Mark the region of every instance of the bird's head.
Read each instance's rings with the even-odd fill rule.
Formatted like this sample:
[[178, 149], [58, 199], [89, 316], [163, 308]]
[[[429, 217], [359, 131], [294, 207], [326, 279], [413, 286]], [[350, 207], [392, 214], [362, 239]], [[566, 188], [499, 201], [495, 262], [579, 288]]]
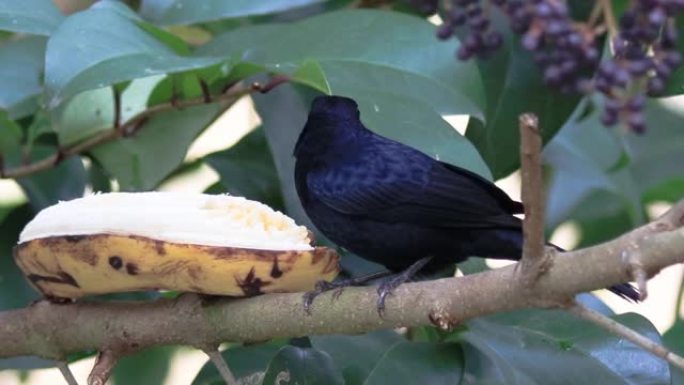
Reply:
[[353, 99], [341, 96], [336, 96], [320, 96], [314, 99], [312, 103], [309, 115], [309, 120], [313, 117], [320, 119], [351, 120], [359, 120], [360, 116], [357, 103]]
[[353, 99], [340, 96], [318, 96], [312, 103], [308, 118], [295, 146], [294, 154], [298, 159], [302, 156], [314, 156], [328, 153], [331, 146], [341, 147], [348, 141], [353, 140], [359, 132], [365, 130], [360, 120], [360, 115], [357, 104]]

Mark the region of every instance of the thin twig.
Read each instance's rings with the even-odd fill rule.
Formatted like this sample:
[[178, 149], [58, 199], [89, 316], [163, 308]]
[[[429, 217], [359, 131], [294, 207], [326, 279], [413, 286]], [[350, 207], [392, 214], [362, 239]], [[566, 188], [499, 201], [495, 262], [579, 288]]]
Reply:
[[593, 27], [597, 22], [602, 12], [602, 5], [600, 1], [595, 1], [589, 17], [587, 21], [587, 25], [591, 27]]
[[223, 358], [219, 350], [215, 349], [202, 349], [207, 354], [214, 365], [220, 374], [226, 385], [237, 385], [237, 381], [231, 371], [227, 363]]
[[521, 195], [525, 212], [524, 225], [523, 229], [524, 239], [522, 261], [523, 274], [533, 273], [527, 277], [537, 276], [542, 272], [541, 268], [544, 261], [544, 199], [541, 160], [541, 153], [542, 143], [537, 115], [526, 113], [519, 116], [519, 126], [521, 141], [520, 153], [521, 157]]
[[616, 37], [618, 34], [618, 29], [617, 24], [613, 10], [612, 5], [610, 0], [596, 0], [601, 3], [602, 12], [606, 26], [607, 26], [610, 38]]
[[[84, 141], [59, 149], [55, 154], [37, 161], [12, 168], [7, 169], [1, 174], [2, 178], [19, 178], [51, 168], [64, 158], [85, 152], [101, 144], [115, 140], [132, 132], [146, 120], [155, 115], [172, 110], [206, 104], [206, 95], [200, 97], [186, 100], [175, 100], [150, 107], [136, 115], [121, 125], [100, 133]], [[233, 102], [245, 95], [255, 92], [266, 92], [287, 81], [279, 77], [275, 77], [272, 81], [258, 88], [253, 86], [232, 88], [212, 99], [214, 102], [227, 101]]]
[[87, 385], [105, 385], [110, 376], [111, 372], [117, 363], [119, 356], [112, 350], [103, 350], [98, 354], [95, 362], [87, 381]]
[[68, 385], [78, 385], [78, 382], [76, 380], [67, 363], [63, 361], [57, 361], [57, 366]]
[[659, 357], [662, 358], [681, 369], [684, 370], [684, 358], [674, 353], [663, 346], [649, 339], [643, 335], [626, 326], [619, 323], [612, 319], [582, 305], [576, 303], [567, 309], [574, 314], [628, 340]]

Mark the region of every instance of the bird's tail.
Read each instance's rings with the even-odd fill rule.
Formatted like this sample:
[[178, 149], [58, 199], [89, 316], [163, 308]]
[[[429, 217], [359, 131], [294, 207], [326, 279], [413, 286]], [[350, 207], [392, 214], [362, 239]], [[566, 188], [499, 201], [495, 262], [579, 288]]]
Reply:
[[[626, 300], [634, 302], [640, 302], [640, 294], [638, 290], [632, 285], [628, 283], [622, 283], [624, 284], [615, 285], [608, 288], [607, 289], [617, 295]], [[567, 250], [551, 243], [548, 243], [549, 246], [553, 247], [559, 251], [563, 252]]]

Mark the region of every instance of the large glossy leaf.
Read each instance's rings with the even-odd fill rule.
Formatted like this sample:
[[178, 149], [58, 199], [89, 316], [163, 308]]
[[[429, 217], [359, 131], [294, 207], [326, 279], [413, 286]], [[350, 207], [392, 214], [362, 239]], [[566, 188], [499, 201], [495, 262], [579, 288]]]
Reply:
[[0, 82], [3, 86], [0, 90], [0, 108], [8, 111], [11, 118], [16, 119], [33, 113], [39, 107], [35, 99], [42, 91], [41, 79], [44, 66], [46, 39], [42, 37], [29, 37], [8, 42], [0, 47]]
[[[656, 384], [667, 384], [670, 380], [670, 373], [666, 362], [593, 324], [578, 319], [565, 312], [557, 311], [518, 311], [468, 322], [468, 330], [457, 337], [464, 342], [466, 378], [469, 384], [530, 384], [579, 384], [584, 383], [633, 385]], [[632, 313], [611, 317], [658, 342], [659, 336], [653, 325], [642, 317]]]
[[403, 384], [420, 384], [449, 385], [461, 383], [463, 374], [464, 358], [460, 344], [454, 343], [402, 342], [389, 349], [373, 369], [364, 383], [366, 385]]
[[19, 1], [9, 0], [2, 0], [0, 3], [0, 30], [41, 35], [50, 35], [64, 18], [52, 0], [23, 0]]
[[326, 0], [271, 0], [267, 1], [237, 0], [228, 1], [216, 0], [205, 0], [200, 3], [190, 0], [143, 0], [141, 6], [141, 14], [151, 21], [161, 24], [188, 24], [230, 18], [253, 16], [286, 11], [293, 8], [319, 3]]
[[392, 347], [406, 340], [394, 331], [378, 331], [356, 336], [332, 335], [310, 337], [311, 345], [320, 351], [324, 351], [331, 356], [338, 371], [342, 373], [346, 385], [358, 385], [363, 384], [374, 369]]
[[[678, 125], [682, 118], [682, 112], [678, 106], [682, 97], [649, 100], [645, 114], [651, 128], [644, 134], [638, 135], [619, 129], [605, 129], [598, 120], [599, 110], [580, 121], [570, 121], [547, 146], [544, 153], [544, 160], [553, 167], [553, 176], [549, 190], [547, 224], [554, 226], [570, 218], [580, 220], [597, 231], [605, 230], [605, 237], [596, 234], [595, 240], [605, 239], [644, 222], [645, 218], [643, 203], [656, 200], [677, 200], [684, 194], [684, 179], [679, 166], [684, 160], [680, 145], [684, 137]], [[605, 221], [601, 224], [592, 225], [589, 219]], [[612, 219], [616, 227], [605, 223]]]
[[219, 59], [213, 58], [185, 57], [177, 54], [184, 49], [178, 46], [178, 41], [161, 31], [147, 24], [118, 2], [98, 2], [89, 9], [71, 16], [63, 22], [48, 41], [46, 57], [46, 89], [50, 106], [54, 107], [63, 100], [79, 92], [137, 78], [201, 68], [217, 63]]
[[126, 356], [119, 360], [112, 373], [113, 381], [114, 385], [128, 385], [161, 384], [167, 376], [170, 366], [170, 360], [177, 349], [176, 347], [161, 346], [147, 349], [130, 356]]
[[39, 293], [29, 286], [28, 282], [14, 262], [12, 251], [13, 247], [17, 244], [20, 232], [28, 221], [33, 218], [34, 212], [29, 205], [22, 205], [15, 208], [11, 208], [12, 211], [5, 217], [0, 225], [0, 310], [10, 309], [23, 307], [39, 297]]
[[[640, 206], [638, 193], [630, 183], [623, 170], [615, 169], [624, 154], [623, 144], [613, 131], [608, 130], [600, 123], [597, 111], [580, 121], [574, 120], [569, 121], [544, 150], [544, 161], [553, 167], [553, 177], [548, 196], [547, 226], [555, 227], [570, 216], [584, 200], [597, 191], [608, 193], [615, 197], [622, 197], [622, 202], [618, 202], [621, 209], [628, 201], [632, 206], [632, 210], [638, 211]], [[598, 147], [602, 151], [595, 151]]]
[[293, 383], [304, 385], [344, 385], [345, 383], [341, 374], [336, 369], [330, 356], [324, 352], [311, 348], [300, 348], [292, 346], [284, 346], [271, 361], [266, 372], [262, 384]]
[[215, 169], [220, 174], [220, 182], [227, 192], [265, 203], [274, 208], [279, 209], [283, 208], [282, 196], [278, 177], [274, 162], [262, 128], [257, 128], [243, 138], [235, 145], [229, 149], [213, 153], [205, 157], [205, 161]]
[[132, 137], [101, 145], [92, 150], [91, 154], [101, 166], [117, 179], [121, 190], [130, 191], [148, 190], [154, 187], [160, 182], [182, 162], [189, 146], [195, 138], [216, 116], [219, 111], [219, 107], [215, 105], [203, 105], [182, 110], [163, 113], [151, 118], [139, 128], [139, 132]]
[[[44, 208], [57, 203], [62, 200], [69, 200], [83, 196], [87, 181], [87, 175], [82, 161], [80, 157], [75, 156], [65, 159], [57, 165], [53, 167], [22, 178], [18, 178], [17, 181], [25, 192], [32, 206], [36, 212]], [[55, 149], [43, 146], [33, 146], [31, 153], [31, 159], [39, 160], [54, 154]]]
[[[227, 363], [236, 379], [241, 380], [243, 384], [260, 384], [268, 365], [279, 350], [280, 346], [276, 344], [269, 343], [249, 346], [234, 346], [222, 352], [222, 356]], [[212, 362], [208, 361], [202, 368], [192, 383], [192, 385], [219, 385], [223, 384], [220, 376]], [[256, 379], [256, 381], [248, 381], [248, 379]]]
[[[80, 93], [51, 111], [52, 127], [57, 134], [61, 146], [68, 146], [104, 131], [110, 130], [114, 127], [115, 113], [115, 96], [113, 87], [105, 87]], [[161, 75], [132, 80], [123, 91], [119, 91], [120, 111], [119, 120], [123, 124], [147, 108], [150, 97], [156, 86], [165, 77]]]
[[479, 62], [486, 96], [485, 122], [474, 119], [469, 120], [466, 136], [476, 145], [496, 179], [506, 176], [519, 167], [519, 139], [518, 116], [523, 113], [532, 112], [538, 115], [543, 138], [548, 141], [562, 126], [575, 108], [580, 99], [577, 95], [564, 95], [543, 84], [540, 71], [533, 62], [531, 54], [522, 48], [517, 38], [510, 34], [505, 39], [504, 47], [490, 59]]
[[[646, 133], [642, 135], [628, 134], [624, 135], [626, 151], [631, 161], [629, 165], [630, 173], [636, 182], [640, 192], [646, 200], [679, 199], [684, 195], [684, 175], [680, 166], [684, 163], [684, 152], [681, 147], [684, 142], [684, 133], [681, 129], [681, 124], [684, 114], [682, 107], [684, 100], [683, 96], [649, 100], [645, 113], [649, 128]], [[675, 189], [660, 195], [663, 184]]]
[[67, 146], [83, 140], [103, 131], [109, 130], [113, 128], [115, 116], [114, 105], [114, 94], [111, 87], [107, 87], [83, 92], [69, 99], [69, 101], [60, 105], [52, 111], [52, 115], [53, 129], [57, 134], [60, 145]]
[[422, 19], [392, 12], [364, 10], [348, 10], [328, 13], [290, 24], [246, 27], [219, 36], [197, 51], [198, 55], [212, 55], [260, 65], [273, 71], [291, 74], [298, 81], [324, 92], [359, 97], [370, 92], [401, 95], [407, 99], [419, 101], [441, 114], [468, 114], [481, 117], [484, 99], [479, 73], [472, 63], [461, 63], [454, 60], [451, 54], [451, 46], [434, 38], [434, 26]]
[[16, 122], [10, 119], [7, 112], [0, 110], [0, 152], [3, 156], [5, 164], [11, 163], [11, 158], [19, 158], [19, 147], [22, 137], [22, 129]]

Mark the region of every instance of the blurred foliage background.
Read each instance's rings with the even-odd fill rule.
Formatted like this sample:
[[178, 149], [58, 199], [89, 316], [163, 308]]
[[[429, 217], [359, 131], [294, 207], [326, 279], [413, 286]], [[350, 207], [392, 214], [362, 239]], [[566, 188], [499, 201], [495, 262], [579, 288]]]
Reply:
[[[516, 171], [519, 167], [517, 115], [531, 110], [539, 115], [546, 144], [544, 156], [548, 178], [548, 235], [565, 247], [582, 247], [602, 242], [641, 224], [684, 195], [684, 131], [680, 128], [684, 111], [684, 70], [678, 69], [664, 95], [648, 99], [645, 111], [649, 129], [641, 136], [621, 128], [603, 128], [599, 118], [600, 98], [562, 94], [545, 86], [528, 53], [519, 48], [518, 36], [506, 35], [502, 48], [489, 61], [455, 61], [456, 41], [442, 42], [434, 38], [437, 16], [423, 15], [413, 2], [330, 0], [197, 1], [181, 0], [102, 1], [0, 0], [0, 143], [3, 176], [0, 194], [0, 310], [23, 307], [38, 298], [14, 264], [10, 253], [22, 228], [40, 208], [94, 191], [179, 190], [236, 194], [264, 202], [311, 226], [294, 195], [292, 150], [313, 98], [323, 92], [351, 96], [359, 102], [363, 121], [373, 130], [413, 146], [441, 160], [465, 167], [501, 184], [512, 195], [517, 196]], [[318, 336], [246, 346], [227, 344], [224, 356], [242, 384], [272, 384], [283, 367], [289, 369], [291, 383], [324, 384], [683, 384], [682, 374], [660, 360], [626, 342], [562, 312], [528, 310], [475, 319], [448, 333], [427, 327], [354, 336]], [[585, 303], [684, 354], [681, 270], [677, 265], [654, 280], [646, 303], [632, 305], [589, 294], [580, 296]], [[122, 360], [111, 381], [115, 384], [220, 384], [220, 376], [199, 352], [177, 347], [159, 347]], [[51, 362], [32, 357], [0, 360], [0, 384], [63, 382]], [[288, 75], [290, 81], [265, 94], [253, 93], [238, 100], [221, 100], [222, 91], [240, 82], [267, 82], [272, 74]], [[379, 268], [347, 253], [342, 262], [345, 274], [356, 275]], [[83, 382], [94, 351], [71, 357]], [[155, 299], [159, 293], [132, 293], [103, 299]], [[461, 268], [466, 274], [486, 267], [475, 259]], [[191, 100], [207, 101], [191, 107], [174, 107]], [[157, 107], [160, 111], [140, 120], [140, 114]], [[117, 128], [138, 119], [127, 133]], [[624, 9], [625, 2], [615, 0], [615, 9]], [[78, 155], [61, 157], [76, 148]]]

